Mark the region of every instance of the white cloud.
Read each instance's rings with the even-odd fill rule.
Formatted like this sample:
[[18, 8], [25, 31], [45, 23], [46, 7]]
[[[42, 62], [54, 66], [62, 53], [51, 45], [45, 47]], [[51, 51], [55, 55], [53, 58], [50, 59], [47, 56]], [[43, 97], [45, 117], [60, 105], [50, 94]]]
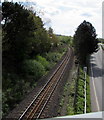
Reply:
[[30, 0], [36, 3], [37, 5], [41, 10], [44, 14], [44, 15], [40, 16], [44, 19], [43, 20], [47, 21], [47, 18], [49, 22], [51, 19], [51, 27], [54, 29], [55, 33], [63, 34], [68, 35], [73, 35], [76, 29], [79, 25], [81, 23], [85, 20], [91, 22], [92, 24], [95, 28], [98, 35], [100, 38], [102, 35], [102, 1], [104, 0]]

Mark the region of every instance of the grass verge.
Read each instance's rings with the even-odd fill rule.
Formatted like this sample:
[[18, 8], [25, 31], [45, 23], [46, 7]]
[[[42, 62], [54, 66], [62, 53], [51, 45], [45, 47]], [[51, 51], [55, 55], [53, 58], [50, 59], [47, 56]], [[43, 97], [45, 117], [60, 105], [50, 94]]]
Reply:
[[[77, 101], [75, 107], [75, 114], [84, 114], [84, 110], [85, 98], [84, 93], [85, 95], [84, 88], [85, 83], [84, 76], [84, 71], [80, 68], [79, 72], [78, 83], [77, 95], [76, 100]], [[87, 105], [86, 110], [87, 113], [91, 112], [91, 108], [90, 93], [90, 80], [88, 75], [87, 74], [86, 81], [86, 107]]]

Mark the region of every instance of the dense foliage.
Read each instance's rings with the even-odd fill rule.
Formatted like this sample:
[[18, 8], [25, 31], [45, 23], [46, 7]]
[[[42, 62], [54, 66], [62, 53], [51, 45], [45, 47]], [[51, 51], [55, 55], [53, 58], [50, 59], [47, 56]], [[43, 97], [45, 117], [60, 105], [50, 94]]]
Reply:
[[74, 44], [75, 52], [78, 58], [80, 63], [85, 65], [86, 64], [86, 60], [88, 56], [88, 55], [92, 54], [92, 53], [97, 51], [98, 49], [98, 39], [96, 37], [97, 35], [95, 29], [92, 25], [91, 23], [85, 21], [79, 25], [75, 33], [74, 38]]
[[65, 46], [59, 43], [60, 39], [57, 39], [56, 35], [53, 32], [53, 28], [49, 28], [48, 32], [44, 27], [44, 25], [42, 19], [38, 16], [34, 12], [27, 9], [22, 5], [18, 3], [17, 3], [6, 2], [2, 3], [2, 13], [3, 17], [2, 18], [3, 22], [2, 27], [2, 52], [3, 64], [2, 66], [3, 70], [2, 75], [3, 96], [3, 116], [7, 115], [7, 113], [13, 109], [24, 97], [37, 83], [39, 79], [49, 71], [58, 61], [66, 50]]
[[3, 20], [5, 20], [5, 24], [3, 26], [3, 68], [7, 67], [7, 66], [9, 67], [5, 69], [6, 71], [12, 73], [10, 72], [20, 73], [21, 71], [21, 67], [25, 59], [30, 59], [34, 57], [34, 55], [48, 51], [50, 47], [50, 40], [46, 30], [44, 29], [42, 21], [40, 17], [24, 8], [23, 6], [16, 3], [15, 4], [13, 3], [6, 2], [2, 4], [3, 16]]

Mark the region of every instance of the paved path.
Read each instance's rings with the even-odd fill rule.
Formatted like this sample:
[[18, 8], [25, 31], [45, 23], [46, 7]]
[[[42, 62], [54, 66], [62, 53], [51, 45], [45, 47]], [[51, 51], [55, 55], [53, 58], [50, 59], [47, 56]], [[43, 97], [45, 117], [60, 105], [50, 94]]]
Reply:
[[102, 62], [102, 51], [101, 46], [99, 50], [97, 53], [92, 54], [90, 59], [91, 65], [91, 76], [90, 85], [91, 99], [91, 104], [92, 112], [101, 111], [102, 111], [102, 86], [104, 86], [104, 82], [102, 82], [102, 69], [103, 71], [102, 67], [103, 69], [102, 65], [103, 67]]

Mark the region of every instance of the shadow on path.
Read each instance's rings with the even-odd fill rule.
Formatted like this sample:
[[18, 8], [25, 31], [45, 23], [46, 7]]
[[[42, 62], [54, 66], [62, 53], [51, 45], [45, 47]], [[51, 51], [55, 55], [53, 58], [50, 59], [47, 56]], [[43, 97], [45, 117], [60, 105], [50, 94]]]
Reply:
[[93, 63], [91, 63], [92, 70], [93, 74], [91, 72], [91, 77], [97, 78], [95, 77], [102, 77], [102, 73], [104, 70], [104, 69], [97, 67], [97, 65]]

